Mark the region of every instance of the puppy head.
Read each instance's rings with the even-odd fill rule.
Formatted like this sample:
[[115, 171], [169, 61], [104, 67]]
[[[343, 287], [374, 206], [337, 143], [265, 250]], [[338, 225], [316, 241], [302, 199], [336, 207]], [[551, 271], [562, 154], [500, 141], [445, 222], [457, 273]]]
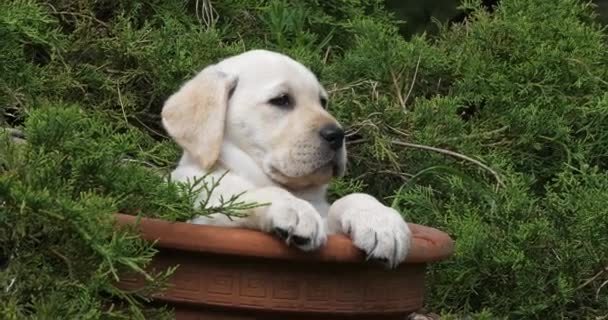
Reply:
[[282, 54], [261, 50], [254, 50], [227, 59], [206, 68], [167, 100], [162, 113], [163, 123], [168, 132], [203, 168], [208, 169], [217, 161], [223, 140], [228, 141], [249, 155], [268, 178], [290, 189], [299, 189], [326, 184], [334, 176], [343, 174], [346, 161], [343, 130], [337, 121], [326, 110], [327, 94], [312, 72], [299, 63]]

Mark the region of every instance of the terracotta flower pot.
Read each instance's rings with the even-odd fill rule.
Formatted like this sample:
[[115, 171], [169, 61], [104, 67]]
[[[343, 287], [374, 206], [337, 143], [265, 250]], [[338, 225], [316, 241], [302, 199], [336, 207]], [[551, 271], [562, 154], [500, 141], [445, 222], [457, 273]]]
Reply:
[[[258, 231], [181, 223], [172, 223], [162, 220], [141, 218], [138, 228], [144, 239], [155, 241], [159, 251], [153, 260], [151, 268], [163, 268], [180, 265], [170, 281], [170, 288], [154, 297], [155, 302], [173, 307], [179, 320], [212, 319], [404, 319], [406, 315], [423, 307], [425, 264], [448, 258], [453, 252], [453, 241], [448, 235], [436, 229], [409, 223], [413, 233], [413, 241], [407, 261], [394, 270], [387, 270], [379, 265], [365, 262], [365, 257], [346, 236], [340, 235], [329, 236], [327, 243], [322, 249], [311, 253], [302, 252], [295, 248], [287, 247], [281, 240]], [[126, 277], [117, 285], [126, 289], [136, 289], [143, 283], [140, 277]], [[133, 216], [118, 214], [116, 219], [120, 225], [134, 224], [137, 219]]]

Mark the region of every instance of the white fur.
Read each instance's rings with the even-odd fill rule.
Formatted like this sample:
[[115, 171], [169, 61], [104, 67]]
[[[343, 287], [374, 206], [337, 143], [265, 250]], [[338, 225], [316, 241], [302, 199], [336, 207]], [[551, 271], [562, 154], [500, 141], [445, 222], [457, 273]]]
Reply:
[[[315, 250], [324, 244], [328, 233], [345, 233], [351, 237], [355, 245], [366, 252], [369, 258], [385, 261], [387, 265], [394, 267], [404, 260], [409, 248], [411, 234], [407, 225], [396, 211], [383, 205], [373, 197], [365, 194], [353, 194], [340, 199], [330, 206], [325, 197], [328, 182], [333, 175], [340, 175], [344, 170], [346, 155], [345, 146], [334, 152], [320, 136], [319, 129], [326, 124], [338, 125], [337, 121], [321, 107], [320, 97], [326, 98], [327, 94], [314, 75], [306, 67], [284, 55], [264, 50], [254, 50], [227, 59], [206, 68], [169, 98], [163, 109], [163, 122], [167, 130], [184, 149], [184, 154], [172, 176], [174, 181], [187, 181], [209, 174], [210, 180], [224, 177], [211, 195], [201, 194], [201, 199], [210, 196], [210, 205], [218, 205], [220, 199], [243, 193], [241, 201], [271, 204], [249, 210], [247, 217], [232, 219], [220, 214], [193, 219], [193, 223], [252, 228], [266, 232], [278, 232], [289, 244], [293, 244], [304, 250]], [[268, 101], [286, 92], [294, 101], [294, 108], [278, 108]]]

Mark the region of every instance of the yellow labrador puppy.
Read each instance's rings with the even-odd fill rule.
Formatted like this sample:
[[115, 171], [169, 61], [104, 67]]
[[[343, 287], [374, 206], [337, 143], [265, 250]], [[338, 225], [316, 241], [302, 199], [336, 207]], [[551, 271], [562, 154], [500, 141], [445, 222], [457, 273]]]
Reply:
[[243, 193], [242, 201], [271, 204], [251, 209], [246, 217], [231, 220], [221, 214], [193, 219], [192, 223], [252, 228], [275, 234], [303, 250], [315, 250], [324, 244], [327, 234], [342, 233], [349, 235], [356, 246], [365, 251], [369, 258], [382, 261], [393, 268], [403, 261], [409, 249], [411, 234], [407, 225], [396, 211], [383, 205], [372, 196], [364, 194], [352, 194], [342, 198], [330, 205], [325, 196], [330, 178], [344, 174], [346, 159], [343, 128], [326, 110], [328, 95], [313, 73], [301, 64], [282, 54], [263, 50], [252, 50], [207, 67], [186, 83], [166, 101], [162, 111], [162, 121], [167, 131], [185, 151], [172, 176], [173, 181], [188, 181], [208, 174], [208, 178], [223, 179], [211, 195], [202, 194], [201, 199], [210, 196], [210, 205], [218, 205], [220, 200]]

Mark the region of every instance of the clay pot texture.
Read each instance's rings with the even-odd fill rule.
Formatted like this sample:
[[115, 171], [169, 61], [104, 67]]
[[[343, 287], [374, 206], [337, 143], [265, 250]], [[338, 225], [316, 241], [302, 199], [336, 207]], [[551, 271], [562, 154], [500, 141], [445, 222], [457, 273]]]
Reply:
[[[426, 264], [448, 258], [454, 251], [453, 241], [447, 234], [435, 229], [415, 224], [409, 224], [413, 235], [410, 251], [406, 261], [394, 270], [388, 270], [379, 265], [365, 261], [365, 255], [344, 235], [329, 235], [326, 245], [318, 251], [306, 253], [285, 245], [281, 240], [265, 233], [252, 230], [169, 222], [155, 219], [141, 218], [137, 227], [144, 239], [156, 242], [159, 252], [154, 258], [150, 268], [162, 270], [175, 265], [179, 266], [170, 280], [170, 288], [153, 297], [156, 304], [168, 305], [174, 308], [177, 320], [230, 319], [404, 319], [408, 314], [421, 308], [423, 304]], [[143, 280], [136, 276], [125, 276], [118, 285], [123, 289], [137, 289]], [[118, 225], [135, 225], [137, 217], [117, 214]]]

